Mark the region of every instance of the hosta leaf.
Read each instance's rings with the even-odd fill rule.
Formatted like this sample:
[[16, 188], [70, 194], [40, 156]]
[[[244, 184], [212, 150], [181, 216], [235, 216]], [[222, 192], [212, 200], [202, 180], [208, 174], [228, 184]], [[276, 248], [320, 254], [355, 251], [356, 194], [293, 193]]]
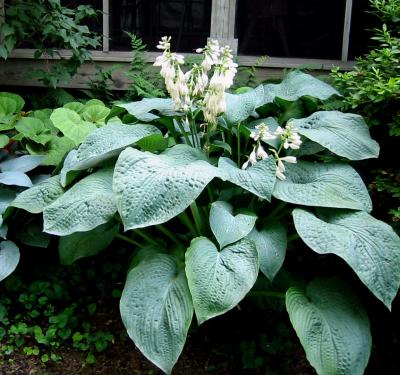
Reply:
[[11, 98], [7, 97], [0, 97], [0, 116], [6, 116], [12, 114], [16, 112], [17, 104], [15, 100]]
[[0, 224], [1, 222], [0, 229], [0, 238], [1, 238], [5, 240], [7, 239], [8, 229], [8, 225], [2, 222], [3, 220], [0, 214]]
[[[0, 134], [0, 148], [3, 148], [8, 145], [9, 141], [10, 140], [8, 136], [3, 134]], [[0, 130], [1, 132], [1, 128]]]
[[268, 84], [264, 85], [264, 104], [270, 103], [274, 102], [275, 98], [278, 97], [287, 101], [295, 101], [304, 96], [311, 96], [323, 100], [327, 99], [333, 95], [340, 95], [339, 92], [329, 85], [322, 81], [308, 74], [303, 73], [299, 71], [295, 71], [288, 74], [280, 84]]
[[83, 103], [79, 102], [71, 102], [64, 104], [63, 107], [74, 111], [77, 113], [81, 113], [79, 112], [85, 107]]
[[2, 241], [0, 244], [0, 281], [4, 280], [8, 276], [13, 272], [19, 263], [20, 255], [18, 247], [11, 241]]
[[156, 152], [157, 151], [163, 151], [168, 148], [169, 143], [169, 139], [164, 137], [161, 133], [156, 133], [158, 134], [153, 134], [145, 137], [136, 142], [142, 151]]
[[287, 245], [287, 239], [286, 230], [284, 226], [278, 223], [269, 223], [259, 232], [255, 227], [249, 235], [249, 238], [255, 242], [258, 253], [260, 269], [263, 273], [271, 282], [281, 268], [285, 258]]
[[268, 201], [270, 201], [276, 178], [275, 174], [276, 170], [275, 162], [273, 158], [268, 158], [260, 161], [253, 166], [251, 166], [245, 170], [238, 168], [234, 162], [228, 158], [220, 157], [218, 164], [218, 168], [220, 172], [220, 176], [219, 177], [232, 183]]
[[220, 252], [212, 242], [203, 236], [192, 240], [190, 247], [186, 253], [186, 273], [197, 319], [199, 324], [213, 317], [223, 314], [237, 305], [245, 296], [254, 284], [257, 278], [259, 267], [257, 250], [254, 241], [244, 238], [237, 242], [226, 247]]
[[4, 92], [0, 92], [0, 98], [8, 98], [13, 100], [17, 103], [16, 104], [15, 112], [20, 112], [24, 106], [25, 104], [25, 103], [22, 97], [16, 94], [12, 93]]
[[20, 242], [24, 244], [29, 246], [43, 248], [47, 248], [50, 242], [51, 238], [49, 234], [43, 232], [42, 225], [34, 222], [24, 226], [19, 227], [16, 231], [16, 236]]
[[400, 239], [390, 226], [361, 211], [357, 212], [342, 210], [319, 210], [321, 219], [306, 210], [296, 209], [292, 212], [296, 229], [302, 239], [311, 249], [320, 254], [333, 253], [346, 261], [362, 281], [371, 291], [380, 300], [389, 308], [393, 299], [396, 295], [400, 284]]
[[129, 148], [121, 153], [115, 167], [113, 188], [116, 198], [117, 206], [126, 230], [154, 225], [166, 222], [185, 210], [200, 194], [205, 187], [217, 174], [218, 170], [206, 161], [200, 159], [204, 158], [202, 152], [185, 145], [177, 145], [158, 155]]
[[75, 145], [79, 145], [86, 137], [90, 133], [97, 129], [96, 125], [92, 123], [82, 120], [80, 116], [75, 112], [67, 108], [56, 108], [50, 118], [56, 128], [57, 128], [67, 137], [73, 141]]
[[112, 191], [112, 183], [113, 169], [110, 168], [106, 169], [102, 169], [86, 177], [77, 183], [70, 189], [50, 205], [44, 209], [44, 231], [48, 233], [63, 236], [71, 234], [75, 232], [83, 232], [88, 231], [110, 220], [116, 212], [116, 208]]
[[178, 114], [174, 109], [174, 104], [172, 99], [152, 98], [145, 98], [140, 101], [133, 102], [129, 103], [116, 104], [116, 106], [127, 109], [128, 113], [132, 115], [140, 121], [149, 122], [159, 118], [160, 117], [150, 112], [156, 110], [162, 115], [169, 116], [174, 116]]
[[123, 149], [145, 137], [154, 134], [162, 134], [157, 128], [151, 125], [135, 124], [137, 125], [107, 124], [88, 135], [84, 142], [80, 146], [77, 151], [73, 151], [73, 157], [69, 157], [68, 162], [64, 164], [63, 174], [70, 170], [82, 170], [94, 166], [107, 159], [118, 155]]
[[319, 375], [362, 375], [368, 362], [371, 348], [371, 337], [368, 317], [358, 298], [352, 293], [349, 285], [337, 279], [328, 279], [318, 278], [309, 283], [305, 291], [297, 288], [290, 288], [286, 294], [286, 306], [292, 324], [305, 350], [308, 360], [315, 369]]
[[45, 156], [39, 156], [25, 155], [16, 158], [10, 159], [0, 163], [0, 168], [2, 172], [11, 171], [16, 171], [24, 173], [28, 172], [39, 166], [42, 162]]
[[0, 173], [0, 184], [9, 185], [19, 186], [24, 187], [31, 187], [32, 183], [30, 179], [26, 174], [21, 172], [7, 171], [8, 172], [4, 172]]
[[273, 196], [284, 201], [301, 205], [344, 208], [357, 209], [364, 210], [368, 212], [372, 211], [372, 204], [367, 190], [361, 178], [353, 168], [346, 164], [334, 163], [315, 163], [302, 161], [295, 164], [286, 164], [286, 170], [285, 172], [286, 180], [277, 180], [273, 192]]
[[261, 85], [256, 88], [241, 94], [235, 94], [225, 93], [226, 109], [224, 115], [225, 120], [229, 124], [236, 124], [241, 122], [245, 120], [252, 115], [256, 117], [258, 116], [255, 111], [257, 107], [261, 106], [263, 104], [264, 92], [264, 87]]
[[38, 213], [43, 212], [44, 208], [48, 206], [64, 193], [64, 189], [62, 187], [60, 183], [60, 177], [61, 176], [57, 175], [43, 181], [36, 185], [20, 193], [11, 204], [12, 206], [20, 208], [25, 210], [31, 213]]
[[15, 198], [16, 194], [16, 192], [15, 191], [8, 188], [0, 187], [0, 215], [3, 214], [6, 209]]
[[310, 117], [302, 119], [296, 119], [291, 121], [299, 133], [313, 141], [323, 146], [337, 155], [345, 157], [351, 160], [359, 160], [378, 157], [379, 151], [379, 146], [377, 142], [371, 139], [367, 124], [361, 116], [353, 114], [334, 111], [321, 111], [313, 113]]
[[169, 375], [173, 367], [182, 351], [193, 314], [193, 306], [185, 275], [184, 270], [178, 266], [174, 258], [168, 255], [158, 254], [151, 259], [147, 258], [130, 271], [120, 301], [120, 310], [122, 319], [130, 337], [142, 353], [152, 362]]
[[211, 205], [210, 216], [210, 227], [219, 244], [221, 249], [226, 246], [239, 240], [248, 235], [253, 228], [257, 219], [255, 214], [250, 212], [247, 214], [240, 213], [234, 216], [233, 213], [233, 207], [228, 202], [222, 201], [216, 201]]
[[119, 224], [105, 223], [87, 232], [79, 232], [71, 234], [70, 235], [61, 237], [59, 241], [59, 255], [61, 263], [65, 265], [70, 265], [78, 259], [95, 255], [108, 247], [111, 243], [119, 230]]

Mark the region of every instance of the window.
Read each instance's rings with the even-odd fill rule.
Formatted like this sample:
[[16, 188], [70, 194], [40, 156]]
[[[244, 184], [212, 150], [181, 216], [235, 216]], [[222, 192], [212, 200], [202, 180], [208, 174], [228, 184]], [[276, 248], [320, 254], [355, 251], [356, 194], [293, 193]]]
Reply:
[[[151, 51], [155, 51], [158, 40], [164, 35], [171, 35], [173, 39], [173, 49], [180, 52], [192, 52], [196, 48], [205, 44], [208, 37], [216, 38], [223, 44], [229, 44], [239, 56], [239, 60], [242, 65], [253, 65], [257, 55], [269, 55], [269, 59], [262, 63], [262, 67], [291, 68], [306, 64], [321, 69], [329, 69], [337, 64], [343, 68], [351, 68], [354, 57], [365, 52], [370, 45], [368, 29], [374, 27], [373, 16], [365, 12], [369, 5], [369, 0], [83, 0], [61, 0], [65, 4], [74, 7], [81, 4], [90, 4], [103, 12], [98, 21], [90, 22], [89, 27], [103, 34], [102, 50], [93, 52], [94, 59], [100, 61], [129, 61], [131, 56], [129, 38], [124, 31], [136, 34], [143, 39]], [[33, 50], [21, 49], [15, 51], [14, 57], [33, 58]], [[155, 60], [156, 53], [149, 52], [150, 59]], [[0, 0], [0, 8], [4, 1]]]

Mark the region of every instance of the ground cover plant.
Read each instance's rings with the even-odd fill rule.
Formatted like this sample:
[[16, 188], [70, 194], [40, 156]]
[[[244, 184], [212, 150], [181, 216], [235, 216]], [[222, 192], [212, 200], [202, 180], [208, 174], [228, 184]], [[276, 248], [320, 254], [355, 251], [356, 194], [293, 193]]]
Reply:
[[[322, 102], [339, 94], [334, 88], [311, 76], [297, 71], [289, 73], [281, 83], [240, 89], [235, 93], [226, 92], [232, 85], [237, 68], [228, 47], [221, 47], [214, 39], [197, 51], [203, 60], [183, 71], [184, 58], [170, 50], [170, 38], [164, 37], [159, 44], [162, 54], [154, 64], [160, 67], [170, 98], [149, 98], [108, 108], [100, 102], [72, 103], [48, 112], [45, 118], [57, 131], [55, 137], [68, 139], [71, 145], [64, 149], [65, 158], [48, 178], [42, 178], [30, 187], [16, 184], [12, 198], [4, 201], [3, 218], [10, 226], [28, 217], [43, 226], [44, 236], [57, 235], [59, 254], [62, 264], [71, 264], [79, 258], [96, 255], [116, 240], [125, 241], [132, 250], [129, 260], [129, 270], [120, 301], [121, 318], [130, 337], [145, 357], [169, 374], [182, 351], [194, 314], [199, 325], [232, 309], [257, 285], [257, 292], [266, 297], [284, 299], [289, 317], [311, 364], [319, 374], [362, 374], [368, 362], [372, 341], [368, 316], [361, 300], [342, 272], [335, 269], [311, 278], [302, 268], [288, 274], [284, 266], [286, 256], [303, 247], [319, 256], [334, 254], [350, 267], [363, 286], [389, 309], [400, 285], [400, 240], [391, 227], [370, 215], [372, 204], [362, 179], [349, 162], [379, 157], [379, 146], [369, 135], [368, 127], [361, 116], [337, 111], [320, 111]], [[13, 153], [2, 165], [2, 174], [7, 173], [7, 163], [21, 164], [47, 154], [47, 146], [35, 148], [30, 143], [39, 143], [18, 130], [20, 122], [32, 121], [34, 113], [28, 113], [7, 131], [8, 142], [22, 133], [20, 146], [30, 154], [15, 158]], [[11, 231], [9, 239], [1, 243], [1, 277], [5, 278], [16, 268], [19, 258], [18, 235]], [[9, 109], [5, 116], [22, 116]]]

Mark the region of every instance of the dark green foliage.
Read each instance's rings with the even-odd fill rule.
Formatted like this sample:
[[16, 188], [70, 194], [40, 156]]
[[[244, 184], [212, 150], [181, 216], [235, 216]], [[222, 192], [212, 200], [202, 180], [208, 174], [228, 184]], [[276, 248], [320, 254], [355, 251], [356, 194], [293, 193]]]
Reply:
[[[30, 77], [42, 82], [46, 86], [55, 88], [62, 82], [68, 82], [77, 71], [84, 61], [90, 59], [89, 49], [94, 49], [100, 45], [100, 37], [91, 32], [84, 23], [85, 19], [96, 17], [97, 13], [91, 6], [81, 5], [74, 10], [61, 5], [59, 0], [41, 0], [37, 1], [27, 0], [11, 0], [6, 7], [6, 23], [0, 26], [0, 58], [7, 59], [13, 49], [23, 45], [36, 49], [35, 56], [49, 58], [57, 57], [61, 59], [55, 64], [49, 64], [46, 70], [37, 69], [30, 72]], [[59, 49], [67, 49], [72, 51], [72, 56], [66, 59], [60, 55]]]
[[400, 2], [396, 0], [370, 0], [371, 10], [382, 22], [382, 28], [372, 30], [372, 39], [376, 46], [367, 54], [357, 59], [354, 70], [349, 72], [339, 72], [338, 68], [334, 69], [331, 74], [334, 83], [343, 94], [343, 101], [330, 101], [324, 106], [325, 110], [333, 109], [346, 110], [359, 113], [364, 116], [371, 129], [373, 136], [377, 138], [382, 147], [379, 163], [372, 173], [370, 186], [373, 196], [375, 191], [376, 202], [375, 207], [384, 212], [388, 212], [394, 226], [398, 229], [400, 198], [398, 192], [393, 191], [397, 190], [399, 170], [392, 156], [395, 149], [399, 147], [400, 125], [400, 106], [399, 102], [400, 90]]

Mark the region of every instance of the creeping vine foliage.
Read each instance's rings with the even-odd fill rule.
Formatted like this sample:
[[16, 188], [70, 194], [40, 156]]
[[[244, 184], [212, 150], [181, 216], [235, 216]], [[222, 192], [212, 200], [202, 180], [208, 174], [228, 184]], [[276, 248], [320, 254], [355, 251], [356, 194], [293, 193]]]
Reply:
[[[0, 58], [6, 59], [14, 49], [23, 44], [35, 49], [35, 57], [59, 57], [61, 61], [45, 70], [38, 69], [31, 72], [29, 76], [41, 82], [46, 86], [54, 88], [58, 86], [60, 82], [68, 82], [85, 60], [90, 60], [90, 49], [96, 49], [100, 44], [100, 37], [91, 31], [84, 23], [86, 19], [95, 18], [99, 14], [91, 6], [79, 5], [75, 10], [61, 5], [60, 0], [12, 0], [6, 3], [5, 14], [5, 22], [0, 25]], [[72, 51], [72, 56], [66, 59], [60, 55], [59, 49], [67, 49]]]
[[[124, 241], [134, 250], [120, 302], [121, 316], [129, 336], [144, 355], [167, 374], [171, 372], [181, 353], [195, 314], [198, 325], [231, 310], [247, 296], [259, 277], [275, 282], [259, 293], [284, 300], [290, 319], [311, 364], [319, 374], [362, 375], [368, 361], [372, 344], [368, 317], [361, 300], [343, 278], [321, 276], [303, 283], [283, 283], [278, 274], [285, 271], [286, 248], [304, 246], [310, 252], [336, 255], [349, 265], [364, 286], [389, 309], [400, 285], [400, 239], [388, 225], [371, 216], [372, 203], [361, 177], [346, 161], [376, 158], [380, 147], [371, 137], [362, 116], [336, 111], [320, 111], [323, 101], [340, 95], [334, 88], [312, 76], [297, 71], [291, 72], [280, 83], [262, 85], [235, 95], [226, 91], [232, 86], [237, 69], [230, 48], [212, 40], [197, 50], [201, 60], [186, 68], [184, 57], [172, 51], [169, 37], [163, 37], [158, 46], [163, 52], [156, 60], [170, 98], [148, 98], [108, 108], [98, 100], [70, 103], [41, 117], [42, 126], [30, 114], [24, 119], [16, 118], [16, 129], [24, 130], [24, 121], [35, 121], [38, 130], [52, 125], [58, 138], [68, 139], [67, 154], [52, 177], [27, 185], [25, 176], [42, 161], [11, 157], [1, 165], [0, 184], [22, 186], [18, 190], [2, 194], [5, 223], [16, 209], [43, 214], [44, 233], [60, 236], [59, 251], [62, 262], [66, 264], [99, 253], [115, 240]], [[5, 279], [15, 268], [19, 261], [18, 236], [11, 236], [0, 244], [0, 276]], [[44, 131], [25, 135], [27, 152], [35, 152], [30, 142], [47, 144]], [[13, 113], [15, 99], [5, 96], [4, 105]], [[15, 168], [22, 168], [22, 174], [10, 175], [13, 163]]]

